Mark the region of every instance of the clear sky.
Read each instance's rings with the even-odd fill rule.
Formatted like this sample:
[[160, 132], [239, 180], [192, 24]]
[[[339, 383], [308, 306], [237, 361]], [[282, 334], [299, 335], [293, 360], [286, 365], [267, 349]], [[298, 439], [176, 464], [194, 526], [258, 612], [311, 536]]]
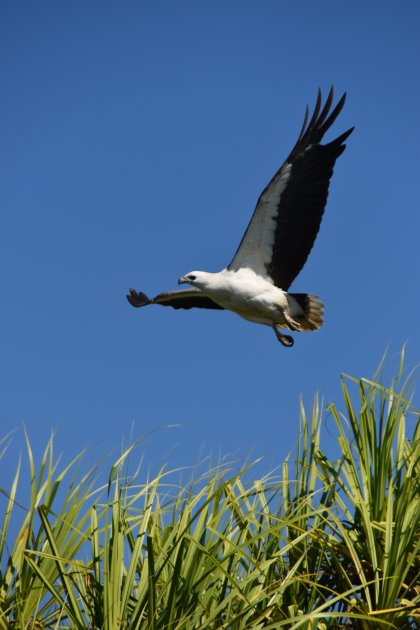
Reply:
[[[288, 453], [296, 442], [299, 395], [309, 407], [317, 390], [327, 403], [340, 397], [339, 373], [370, 377], [387, 346], [392, 367], [404, 342], [408, 342], [408, 364], [413, 365], [419, 358], [419, 113], [420, 109], [419, 44], [420, 5], [416, 0], [365, 2], [250, 0], [84, 2], [74, 1], [2, 2], [0, 10], [0, 199], [1, 337], [0, 368], [2, 433], [18, 427], [15, 446], [20, 444], [24, 424], [36, 449], [45, 443], [54, 427], [66, 460], [88, 445], [92, 458], [118, 447], [131, 430], [136, 437], [168, 424], [182, 424], [180, 428], [156, 432], [146, 443], [145, 458], [152, 466], [192, 464], [205, 454], [265, 457], [268, 471]], [[177, 277], [194, 269], [218, 271], [231, 260], [260, 192], [287, 155], [300, 129], [306, 104], [313, 108], [318, 86], [326, 93], [333, 82], [337, 96], [347, 90], [348, 101], [327, 140], [355, 125], [346, 150], [337, 163], [324, 220], [314, 250], [292, 290], [320, 294], [326, 306], [325, 326], [320, 332], [296, 335], [293, 349], [282, 348], [270, 329], [251, 324], [228, 312], [174, 310], [157, 306], [135, 311], [124, 298], [130, 285], [151, 295], [177, 287]]]

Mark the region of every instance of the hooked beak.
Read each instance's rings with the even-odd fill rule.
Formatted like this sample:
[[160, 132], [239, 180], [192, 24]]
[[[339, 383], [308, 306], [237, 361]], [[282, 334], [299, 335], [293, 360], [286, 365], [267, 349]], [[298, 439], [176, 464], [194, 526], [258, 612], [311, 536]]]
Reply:
[[185, 276], [181, 276], [178, 280], [178, 285], [185, 284], [183, 283], [188, 283], [188, 281]]

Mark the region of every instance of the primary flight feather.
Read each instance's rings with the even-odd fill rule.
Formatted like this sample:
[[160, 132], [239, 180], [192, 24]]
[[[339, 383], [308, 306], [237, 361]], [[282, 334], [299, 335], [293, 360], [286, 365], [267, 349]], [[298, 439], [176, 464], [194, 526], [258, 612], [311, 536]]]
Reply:
[[320, 89], [313, 113], [308, 123], [309, 112], [307, 107], [301, 131], [294, 147], [285, 161], [260, 195], [252, 217], [238, 248], [230, 264], [218, 273], [199, 271], [189, 272], [179, 279], [178, 284], [191, 284], [193, 288], [162, 293], [151, 299], [141, 292], [131, 289], [127, 299], [135, 307], [157, 304], [185, 309], [194, 308], [227, 309], [250, 321], [271, 326], [280, 342], [289, 347], [293, 345], [293, 338], [280, 332], [279, 327], [289, 331], [318, 330], [323, 322], [323, 305], [317, 296], [304, 293], [288, 293], [288, 289], [303, 267], [312, 248], [319, 230], [327, 199], [330, 180], [336, 160], [346, 148], [344, 143], [354, 128], [349, 129], [328, 144], [320, 144], [325, 133], [331, 126], [344, 106], [345, 93], [331, 112], [333, 93], [332, 87], [321, 111], [322, 99]]

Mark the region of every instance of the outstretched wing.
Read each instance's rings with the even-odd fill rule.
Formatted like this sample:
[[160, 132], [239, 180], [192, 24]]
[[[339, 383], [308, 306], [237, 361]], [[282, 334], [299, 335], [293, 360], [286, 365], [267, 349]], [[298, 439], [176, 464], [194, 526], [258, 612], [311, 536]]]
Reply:
[[335, 162], [345, 148], [344, 142], [354, 129], [350, 129], [328, 144], [322, 145], [320, 143], [325, 133], [333, 123], [344, 106], [346, 95], [345, 93], [330, 114], [333, 97], [332, 87], [321, 112], [321, 93], [319, 89], [314, 112], [308, 124], [308, 108], [307, 108], [302, 128], [296, 144], [287, 159], [260, 195], [252, 217], [236, 253], [227, 269], [236, 270], [243, 267], [251, 268], [258, 274], [271, 279], [275, 286], [287, 290], [304, 265], [316, 239], [326, 204], [329, 185]]
[[151, 304], [159, 304], [165, 306], [170, 306], [176, 309], [181, 309], [199, 308], [225, 310], [209, 298], [203, 295], [199, 289], [195, 288], [180, 290], [161, 293], [151, 300], [143, 293], [131, 289], [127, 298], [131, 305], [135, 307], [142, 307]]

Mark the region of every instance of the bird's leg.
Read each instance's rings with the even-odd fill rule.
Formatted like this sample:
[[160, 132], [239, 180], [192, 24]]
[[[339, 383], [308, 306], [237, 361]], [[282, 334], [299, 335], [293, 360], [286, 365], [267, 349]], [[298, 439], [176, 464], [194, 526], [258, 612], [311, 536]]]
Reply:
[[292, 337], [288, 335], [282, 335], [278, 329], [276, 324], [273, 324], [272, 327], [275, 333], [278, 340], [283, 345], [287, 347], [291, 347], [294, 345], [294, 341]]
[[301, 325], [296, 321], [292, 318], [286, 310], [285, 309], [282, 313], [289, 329], [296, 332], [301, 330]]

